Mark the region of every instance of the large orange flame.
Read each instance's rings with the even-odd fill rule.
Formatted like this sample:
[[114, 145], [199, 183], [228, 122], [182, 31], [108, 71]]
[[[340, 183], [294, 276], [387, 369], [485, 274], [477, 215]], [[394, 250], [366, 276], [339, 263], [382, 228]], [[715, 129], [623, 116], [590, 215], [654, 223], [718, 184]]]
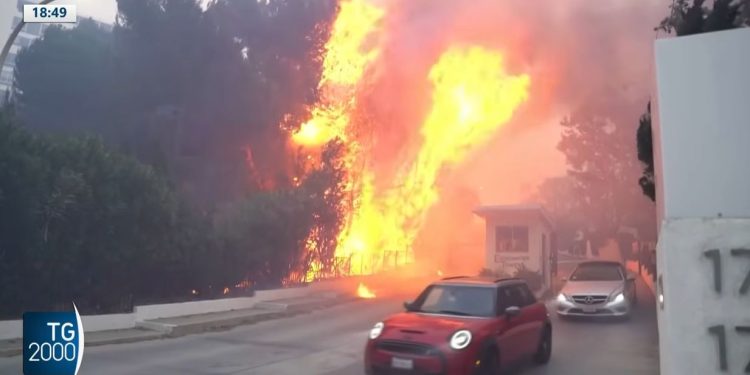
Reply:
[[[430, 70], [427, 78], [432, 84], [432, 105], [420, 129], [422, 143], [387, 184], [377, 181], [373, 167], [356, 161], [366, 160], [362, 154], [368, 152], [362, 147], [355, 130], [353, 113], [357, 107], [358, 87], [364, 84], [368, 65], [377, 59], [379, 49], [373, 38], [384, 12], [363, 0], [344, 0], [341, 6], [326, 47], [323, 76], [320, 83], [321, 101], [310, 111], [311, 117], [291, 137], [295, 143], [313, 148], [335, 139], [346, 144], [344, 161], [348, 168], [343, 185], [352, 198], [353, 205], [342, 205], [344, 221], [338, 240], [335, 256], [348, 261], [347, 274], [369, 274], [385, 268], [413, 262], [414, 256], [411, 247], [429, 209], [438, 200], [437, 177], [445, 166], [460, 162], [471, 149], [480, 145], [511, 119], [515, 110], [527, 99], [530, 79], [527, 75], [507, 74], [502, 52], [475, 46], [453, 46], [444, 51]], [[309, 280], [321, 269], [314, 264]], [[385, 189], [374, 188], [387, 185]]]
[[485, 140], [510, 119], [515, 109], [528, 97], [529, 76], [513, 76], [506, 74], [501, 53], [477, 47], [465, 48], [454, 48], [445, 52], [431, 70], [429, 76], [433, 84], [432, 108], [421, 128], [423, 142], [412, 164], [404, 165], [405, 170], [394, 182], [391, 189], [376, 195], [373, 186], [373, 174], [366, 170], [362, 177], [362, 188], [359, 194], [360, 204], [353, 214], [351, 223], [340, 235], [336, 256], [351, 257], [352, 273], [371, 273], [389, 264], [389, 257], [396, 259], [393, 263], [408, 263], [414, 260], [411, 246], [430, 206], [436, 202], [438, 193], [435, 183], [439, 172], [445, 165], [461, 161], [468, 150]]
[[336, 138], [343, 140], [350, 139], [347, 130], [352, 112], [356, 104], [356, 89], [364, 74], [367, 67], [380, 53], [376, 43], [365, 43], [375, 30], [384, 14], [383, 10], [368, 3], [364, 0], [350, 0], [341, 3], [338, 15], [331, 31], [331, 36], [325, 47], [322, 76], [319, 86], [321, 102], [311, 110], [311, 118], [301, 125], [299, 129], [292, 137], [295, 143], [307, 146], [320, 146]]

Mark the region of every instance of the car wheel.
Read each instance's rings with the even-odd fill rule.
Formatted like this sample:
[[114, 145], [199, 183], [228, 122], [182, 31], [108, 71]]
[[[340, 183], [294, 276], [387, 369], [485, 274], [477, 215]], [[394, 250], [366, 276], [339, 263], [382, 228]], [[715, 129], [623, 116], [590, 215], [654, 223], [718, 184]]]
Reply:
[[534, 353], [533, 361], [537, 364], [544, 364], [548, 363], [551, 357], [552, 345], [552, 335], [551, 328], [548, 326], [544, 328], [544, 329], [535, 354]]
[[491, 349], [485, 354], [480, 366], [478, 373], [478, 375], [500, 375], [500, 364], [499, 357], [495, 350]]

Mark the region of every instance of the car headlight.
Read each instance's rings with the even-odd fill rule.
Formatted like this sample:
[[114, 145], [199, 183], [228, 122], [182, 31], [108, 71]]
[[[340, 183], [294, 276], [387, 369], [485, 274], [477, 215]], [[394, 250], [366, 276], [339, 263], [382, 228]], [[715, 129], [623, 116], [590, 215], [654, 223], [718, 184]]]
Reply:
[[377, 322], [370, 331], [369, 336], [370, 339], [375, 339], [380, 336], [385, 325], [381, 322]]
[[569, 300], [567, 296], [565, 294], [561, 293], [559, 293], [557, 297], [557, 301], [560, 302], [565, 302]]
[[623, 293], [621, 292], [617, 294], [616, 295], [612, 300], [612, 302], [616, 303], [620, 303], [624, 301], [625, 301], [625, 297]]
[[450, 339], [450, 346], [452, 349], [459, 350], [466, 348], [470, 344], [472, 337], [471, 331], [466, 330], [459, 330], [452, 335]]

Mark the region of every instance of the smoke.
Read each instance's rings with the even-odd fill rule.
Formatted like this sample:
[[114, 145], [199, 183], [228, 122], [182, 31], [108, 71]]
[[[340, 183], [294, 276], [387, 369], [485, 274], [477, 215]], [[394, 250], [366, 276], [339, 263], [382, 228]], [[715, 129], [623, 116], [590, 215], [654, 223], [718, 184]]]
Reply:
[[[383, 29], [381, 57], [371, 69], [372, 83], [365, 95], [364, 108], [376, 126], [373, 131], [372, 162], [380, 176], [376, 181], [388, 181], [399, 165], [409, 158], [421, 141], [419, 128], [430, 105], [430, 85], [426, 77], [431, 66], [448, 46], [460, 44], [480, 45], [504, 52], [509, 73], [530, 74], [532, 83], [530, 97], [509, 123], [484, 145], [473, 151], [465, 161], [446, 170], [440, 180], [441, 200], [431, 211], [417, 243], [417, 253], [428, 253], [435, 243], [460, 246], [452, 228], [467, 228], [467, 220], [472, 222], [470, 232], [482, 231], [482, 224], [467, 215], [478, 204], [517, 203], [530, 196], [544, 179], [565, 173], [564, 157], [556, 148], [559, 137], [559, 120], [568, 113], [585, 110], [616, 117], [625, 122], [632, 121], [634, 139], [638, 116], [648, 100], [652, 77], [652, 46], [656, 35], [653, 28], [667, 12], [668, 0], [561, 1], [433, 0], [381, 0], [380, 4], [387, 8]], [[483, 247], [483, 238], [475, 238], [472, 246]], [[460, 191], [468, 199], [456, 199], [455, 191]]]

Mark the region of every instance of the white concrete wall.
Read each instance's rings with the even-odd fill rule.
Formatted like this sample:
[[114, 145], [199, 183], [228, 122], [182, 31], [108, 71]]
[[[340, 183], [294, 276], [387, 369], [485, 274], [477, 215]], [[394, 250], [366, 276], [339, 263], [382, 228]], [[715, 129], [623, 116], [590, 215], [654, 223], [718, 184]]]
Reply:
[[10, 320], [8, 321], [0, 321], [0, 340], [18, 338], [22, 337], [22, 331], [23, 329], [22, 324], [22, 320]]
[[[657, 287], [657, 292], [664, 295], [664, 306], [658, 313], [661, 375], [706, 374], [745, 374], [744, 369], [750, 360], [750, 335], [737, 333], [736, 326], [750, 326], [750, 294], [740, 295], [739, 288], [750, 269], [750, 257], [744, 258], [730, 255], [730, 249], [739, 248], [750, 249], [750, 219], [712, 219], [669, 219], [662, 224], [657, 254], [663, 288]], [[723, 324], [726, 329], [728, 372], [719, 372], [718, 339], [708, 331], [709, 327]], [[704, 252], [711, 249], [720, 250], [722, 269], [722, 293], [714, 291], [714, 274], [712, 261], [705, 256]]]
[[227, 311], [251, 308], [258, 302], [280, 299], [293, 298], [309, 294], [319, 289], [314, 287], [296, 287], [294, 288], [289, 288], [257, 291], [254, 297], [231, 298], [166, 304], [136, 306], [134, 310], [136, 321], [150, 320], [160, 318], [211, 313], [216, 312]]
[[[300, 297], [319, 292], [332, 291], [344, 288], [348, 291], [353, 290], [349, 283], [337, 280], [315, 282], [306, 287], [299, 287], [257, 291], [254, 297], [231, 298], [166, 304], [136, 306], [133, 313], [122, 314], [88, 315], [82, 316], [82, 322], [86, 332], [133, 328], [137, 321], [141, 321], [169, 317], [192, 315], [251, 308], [258, 302]], [[0, 340], [18, 338], [22, 337], [22, 320], [12, 320], [8, 321], [0, 321]]]
[[[658, 307], [661, 375], [703, 374], [742, 374], [750, 359], [750, 335], [738, 332], [736, 327], [750, 326], [750, 294], [740, 294], [739, 289], [750, 268], [750, 258], [731, 255], [731, 249], [750, 248], [750, 89], [750, 29], [740, 29], [656, 41], [656, 89], [654, 113], [654, 133], [658, 210], [660, 228], [657, 249], [657, 298], [663, 295], [664, 305]], [[718, 337], [709, 332], [709, 327], [724, 327], [726, 334], [726, 352], [727, 370], [721, 370]], [[722, 292], [715, 291], [713, 261], [705, 255], [707, 250], [717, 249], [720, 255]]]
[[95, 315], [81, 316], [83, 326], [86, 331], [98, 331], [124, 329], [135, 327], [136, 317], [135, 313], [127, 313], [125, 314], [117, 314]]
[[750, 217], [750, 171], [747, 164], [750, 159], [750, 41], [750, 29], [739, 29], [656, 41], [655, 51], [657, 95], [655, 147], [660, 151], [660, 163], [655, 166], [659, 178], [660, 218], [697, 217], [716, 217], [720, 212], [723, 217]]

